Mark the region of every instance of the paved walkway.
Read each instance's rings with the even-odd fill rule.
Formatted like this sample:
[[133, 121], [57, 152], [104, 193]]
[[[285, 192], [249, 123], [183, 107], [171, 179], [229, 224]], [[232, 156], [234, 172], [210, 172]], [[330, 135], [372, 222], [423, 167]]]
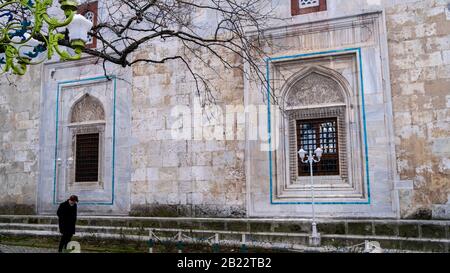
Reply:
[[56, 253], [57, 251], [57, 249], [38, 248], [32, 247], [17, 246], [7, 245], [0, 245], [0, 253]]

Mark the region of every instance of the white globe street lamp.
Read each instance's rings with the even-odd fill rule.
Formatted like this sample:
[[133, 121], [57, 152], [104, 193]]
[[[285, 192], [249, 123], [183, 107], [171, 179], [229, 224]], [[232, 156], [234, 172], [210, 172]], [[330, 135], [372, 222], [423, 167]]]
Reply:
[[[76, 0], [58, 0], [61, 10], [64, 12], [65, 18], [61, 20], [57, 17], [53, 17], [47, 12], [52, 8], [55, 3], [51, 0], [9, 0], [7, 1], [0, 1], [0, 74], [11, 72], [18, 75], [25, 75], [28, 65], [35, 65], [52, 58], [52, 56], [55, 52], [59, 55], [61, 60], [76, 60], [81, 58], [86, 42], [89, 40], [88, 33], [92, 27], [92, 23], [81, 15], [76, 14], [78, 4]], [[60, 48], [60, 44], [66, 44], [69, 43], [74, 52], [69, 52]], [[68, 31], [68, 41], [66, 41], [66, 31]]]
[[83, 16], [78, 14], [75, 14], [72, 21], [71, 22], [67, 27], [69, 38], [73, 47], [79, 46], [83, 48], [85, 44], [89, 39], [88, 37], [88, 33], [94, 24], [91, 21], [87, 19]]
[[310, 245], [315, 246], [319, 246], [320, 244], [320, 233], [317, 232], [317, 228], [315, 216], [315, 199], [313, 179], [313, 163], [317, 163], [320, 162], [323, 151], [319, 146], [314, 152], [315, 156], [313, 155], [312, 150], [309, 150], [309, 154], [305, 160], [305, 157], [307, 153], [302, 147], [298, 152], [298, 154], [302, 162], [310, 165], [311, 190], [312, 196], [312, 234], [309, 239], [311, 239], [309, 241]]

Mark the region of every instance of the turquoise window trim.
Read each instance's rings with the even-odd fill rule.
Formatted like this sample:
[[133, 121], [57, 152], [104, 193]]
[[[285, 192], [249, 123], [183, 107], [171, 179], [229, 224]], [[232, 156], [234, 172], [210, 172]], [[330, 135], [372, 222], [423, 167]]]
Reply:
[[273, 169], [272, 157], [271, 116], [270, 107], [271, 103], [270, 96], [270, 66], [271, 62], [284, 60], [299, 59], [306, 57], [347, 54], [352, 53], [356, 53], [359, 70], [359, 81], [361, 93], [362, 111], [363, 124], [365, 157], [366, 173], [367, 201], [355, 202], [314, 202], [315, 205], [371, 205], [370, 180], [369, 168], [368, 147], [367, 134], [366, 115], [365, 108], [364, 87], [363, 70], [362, 61], [361, 48], [346, 48], [348, 49], [326, 51], [302, 54], [283, 56], [271, 58], [267, 58], [265, 62], [266, 64], [267, 91], [268, 125], [269, 159], [270, 201], [270, 205], [311, 205], [313, 202], [277, 202], [273, 201], [273, 174], [272, 167]]
[[56, 106], [55, 139], [54, 166], [53, 189], [53, 205], [57, 205], [62, 200], [57, 200], [56, 188], [56, 184], [57, 178], [56, 179], [57, 167], [58, 144], [59, 118], [59, 98], [61, 89], [64, 85], [81, 83], [113, 79], [113, 125], [112, 148], [112, 183], [111, 198], [111, 202], [84, 202], [80, 201], [77, 205], [114, 205], [115, 197], [115, 142], [116, 120], [116, 99], [117, 79], [115, 75], [111, 75], [109, 76], [103, 76], [74, 80], [62, 81], [57, 83], [56, 98]]

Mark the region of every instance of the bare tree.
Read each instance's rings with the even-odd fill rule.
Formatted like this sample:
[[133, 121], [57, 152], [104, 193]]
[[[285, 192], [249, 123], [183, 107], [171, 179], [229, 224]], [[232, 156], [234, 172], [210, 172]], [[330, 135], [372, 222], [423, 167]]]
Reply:
[[[258, 80], [265, 86], [265, 71], [261, 67], [261, 62], [265, 56], [264, 48], [266, 42], [263, 37], [263, 29], [267, 27], [267, 23], [273, 19], [271, 5], [271, 1], [267, 0], [108, 0], [99, 2], [99, 15], [97, 23], [88, 34], [97, 40], [97, 47], [84, 49], [85, 53], [98, 57], [104, 68], [107, 61], [124, 67], [128, 67], [139, 64], [163, 64], [170, 61], [178, 61], [185, 65], [193, 79], [198, 93], [204, 92], [205, 97], [211, 97], [213, 86], [206, 75], [196, 68], [192, 63], [197, 62], [210, 69], [220, 78], [221, 72], [215, 69], [217, 61], [226, 69], [240, 69], [245, 77]], [[7, 21], [19, 24], [33, 16], [29, 10], [18, 4], [7, 7], [12, 10], [1, 10], [0, 16], [14, 16], [13, 21]], [[59, 44], [71, 48], [70, 42], [67, 34], [65, 39], [59, 40]], [[43, 42], [46, 35], [45, 30], [32, 37]], [[156, 49], [146, 54], [137, 54], [148, 48]], [[177, 51], [163, 50], [172, 47], [176, 45]], [[92, 2], [92, 0], [79, 0], [80, 4]], [[0, 4], [9, 0], [0, 0]], [[58, 31], [65, 32], [64, 27]], [[248, 35], [248, 31], [252, 31], [252, 35]], [[246, 69], [242, 66], [247, 63]], [[215, 62], [210, 61], [215, 58]]]
[[[86, 48], [85, 52], [103, 60], [126, 67], [141, 63], [154, 64], [159, 64], [171, 61], [180, 61], [185, 65], [195, 82], [197, 92], [203, 92], [206, 97], [211, 98], [213, 86], [205, 75], [195, 69], [192, 64], [194, 59], [213, 71], [220, 78], [220, 74], [208, 60], [213, 58], [220, 62], [225, 69], [240, 69], [246, 77], [252, 77], [265, 84], [265, 71], [261, 68], [260, 63], [265, 54], [263, 48], [265, 42], [262, 35], [262, 29], [266, 27], [266, 23], [273, 19], [269, 0], [207, 0], [203, 1], [193, 0], [117, 0], [104, 3], [106, 17], [100, 19], [90, 32], [91, 36], [97, 39], [98, 46], [94, 49]], [[180, 50], [174, 52], [159, 50], [147, 55], [133, 54], [144, 48], [151, 48], [162, 49], [171, 45], [171, 42], [180, 45]], [[69, 47], [69, 40], [64, 40], [60, 43]], [[244, 70], [243, 63], [247, 63], [249, 68]], [[253, 35], [246, 35], [249, 30], [253, 31]]]

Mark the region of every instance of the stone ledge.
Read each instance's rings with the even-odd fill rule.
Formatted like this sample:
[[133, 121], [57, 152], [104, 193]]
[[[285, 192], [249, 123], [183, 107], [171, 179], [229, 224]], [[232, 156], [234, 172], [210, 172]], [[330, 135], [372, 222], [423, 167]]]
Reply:
[[[449, 252], [450, 240], [430, 239], [404, 238], [384, 236], [367, 236], [327, 234], [322, 236], [322, 245], [337, 247], [345, 247], [354, 246], [360, 244], [366, 240], [375, 240], [380, 242], [383, 249], [396, 249], [426, 252]], [[258, 232], [248, 234], [248, 247], [277, 248], [294, 249], [307, 244], [309, 234], [301, 233], [285, 233]], [[184, 234], [188, 234], [191, 239], [182, 239], [186, 243], [208, 243], [205, 239], [216, 233], [220, 234], [221, 245], [239, 246], [241, 243], [242, 232], [218, 231], [211, 230], [207, 231], [182, 230]], [[117, 230], [117, 227], [101, 227], [105, 232], [79, 232], [74, 236], [75, 238], [86, 237], [109, 239], [120, 239], [146, 241], [149, 239], [148, 235], [139, 234], [113, 233], [107, 232], [107, 229]], [[30, 230], [0, 229], [0, 234], [22, 236], [46, 236], [50, 237], [61, 236], [57, 231], [39, 230]], [[163, 240], [173, 240], [173, 234], [179, 231], [179, 229], [157, 229], [159, 238]], [[120, 228], [121, 231], [128, 229], [133, 228]], [[144, 230], [148, 232], [149, 228]]]
[[[306, 219], [267, 219], [247, 218], [243, 219], [227, 218], [187, 218], [137, 217], [79, 216], [77, 223], [79, 227], [84, 226], [92, 228], [110, 226], [121, 228], [173, 228], [180, 229], [213, 230], [234, 231], [250, 233], [261, 232], [300, 233], [309, 233], [311, 228], [311, 221]], [[324, 234], [353, 235], [378, 236], [395, 236], [407, 238], [449, 239], [449, 231], [450, 221], [422, 220], [391, 220], [387, 219], [381, 220], [362, 219], [354, 220], [321, 219], [317, 221], [318, 231]], [[10, 216], [0, 215], [0, 223], [11, 224], [34, 224], [57, 225], [57, 216]]]
[[[145, 220], [168, 221], [191, 221], [195, 222], [199, 221], [220, 222], [243, 222], [272, 223], [290, 223], [303, 222], [310, 223], [313, 221], [309, 218], [223, 218], [191, 217], [149, 217], [127, 216], [115, 216], [99, 215], [95, 216], [91, 215], [82, 215], [78, 214], [78, 219], [84, 219], [88, 220], [92, 219], [123, 220], [129, 221], [132, 220]], [[357, 218], [353, 219], [345, 218], [346, 219], [332, 218], [319, 218], [315, 221], [318, 223], [362, 223], [366, 222], [381, 223], [394, 223], [417, 224], [427, 224], [446, 225], [450, 225], [450, 220], [426, 220], [404, 219], [389, 219], [381, 218], [361, 219]], [[0, 219], [32, 218], [45, 219], [57, 219], [57, 216], [53, 215], [0, 215]]]

